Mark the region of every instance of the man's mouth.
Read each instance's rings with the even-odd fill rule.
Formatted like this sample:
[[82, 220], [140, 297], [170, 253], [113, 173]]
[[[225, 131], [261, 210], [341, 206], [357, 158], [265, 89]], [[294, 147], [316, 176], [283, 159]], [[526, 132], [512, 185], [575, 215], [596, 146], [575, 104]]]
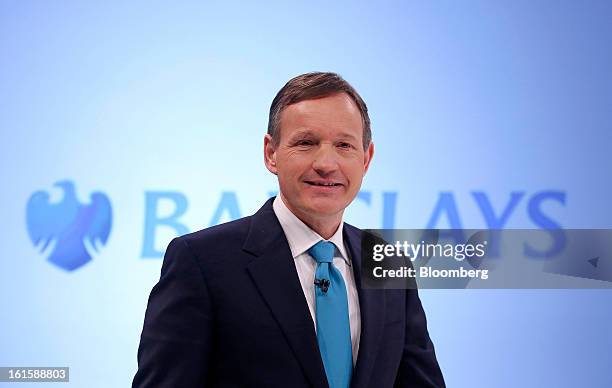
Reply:
[[341, 183], [331, 182], [324, 182], [310, 181], [306, 181], [304, 182], [308, 184], [314, 186], [329, 187], [342, 186], [342, 184]]

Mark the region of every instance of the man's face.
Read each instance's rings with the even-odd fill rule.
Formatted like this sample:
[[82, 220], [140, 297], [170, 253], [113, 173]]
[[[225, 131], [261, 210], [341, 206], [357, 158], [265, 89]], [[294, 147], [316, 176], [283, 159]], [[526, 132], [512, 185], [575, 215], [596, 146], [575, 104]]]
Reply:
[[306, 100], [290, 105], [283, 110], [280, 117], [280, 143], [275, 147], [267, 134], [264, 142], [266, 167], [278, 177], [281, 195], [289, 209], [301, 219], [312, 221], [341, 217], [345, 208], [351, 203], [359, 190], [373, 153], [373, 147], [371, 143], [367, 150], [363, 150], [363, 124], [359, 109], [347, 94], [342, 93], [313, 100]]

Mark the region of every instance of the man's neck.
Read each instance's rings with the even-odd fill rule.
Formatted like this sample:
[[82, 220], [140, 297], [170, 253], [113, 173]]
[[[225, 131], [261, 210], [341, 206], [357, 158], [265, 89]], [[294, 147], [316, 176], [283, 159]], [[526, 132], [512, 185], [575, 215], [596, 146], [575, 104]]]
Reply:
[[327, 240], [335, 234], [342, 220], [343, 211], [333, 215], [312, 217], [311, 215], [305, 214], [297, 209], [292, 208], [284, 198], [281, 192], [281, 199], [287, 208], [299, 219], [311, 229], [322, 237]]

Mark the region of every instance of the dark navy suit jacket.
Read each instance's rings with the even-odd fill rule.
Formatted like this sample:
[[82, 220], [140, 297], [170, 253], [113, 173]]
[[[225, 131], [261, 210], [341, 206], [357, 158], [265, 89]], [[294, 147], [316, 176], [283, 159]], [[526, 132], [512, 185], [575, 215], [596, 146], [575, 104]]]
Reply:
[[[133, 381], [133, 387], [175, 387], [179, 388], [202, 387], [328, 387], [312, 320], [287, 240], [273, 209], [271, 198], [255, 215], [176, 238], [169, 244], [162, 266], [160, 280], [151, 290], [138, 352], [138, 370]], [[380, 387], [445, 387], [444, 382], [426, 326], [426, 319], [416, 290], [384, 290], [364, 289], [360, 288], [360, 230], [345, 223], [343, 234], [353, 265], [358, 291], [361, 314], [360, 346], [351, 384], [351, 388]]]

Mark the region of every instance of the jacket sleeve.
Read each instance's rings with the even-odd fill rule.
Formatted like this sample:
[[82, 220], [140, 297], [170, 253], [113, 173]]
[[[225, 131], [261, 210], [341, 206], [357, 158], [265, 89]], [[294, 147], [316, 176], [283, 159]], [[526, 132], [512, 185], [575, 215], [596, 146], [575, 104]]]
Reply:
[[433, 344], [428, 334], [425, 313], [423, 309], [416, 289], [408, 289], [406, 292], [406, 333], [404, 347], [398, 373], [394, 387], [399, 388], [442, 388], [446, 387], [441, 370], [437, 361]]
[[132, 384], [132, 388], [167, 387], [205, 387], [213, 337], [212, 330], [212, 310], [211, 301], [202, 271], [186, 241], [179, 237], [172, 240], [165, 253], [159, 281], [153, 288], [150, 294], [138, 351], [138, 369]]

